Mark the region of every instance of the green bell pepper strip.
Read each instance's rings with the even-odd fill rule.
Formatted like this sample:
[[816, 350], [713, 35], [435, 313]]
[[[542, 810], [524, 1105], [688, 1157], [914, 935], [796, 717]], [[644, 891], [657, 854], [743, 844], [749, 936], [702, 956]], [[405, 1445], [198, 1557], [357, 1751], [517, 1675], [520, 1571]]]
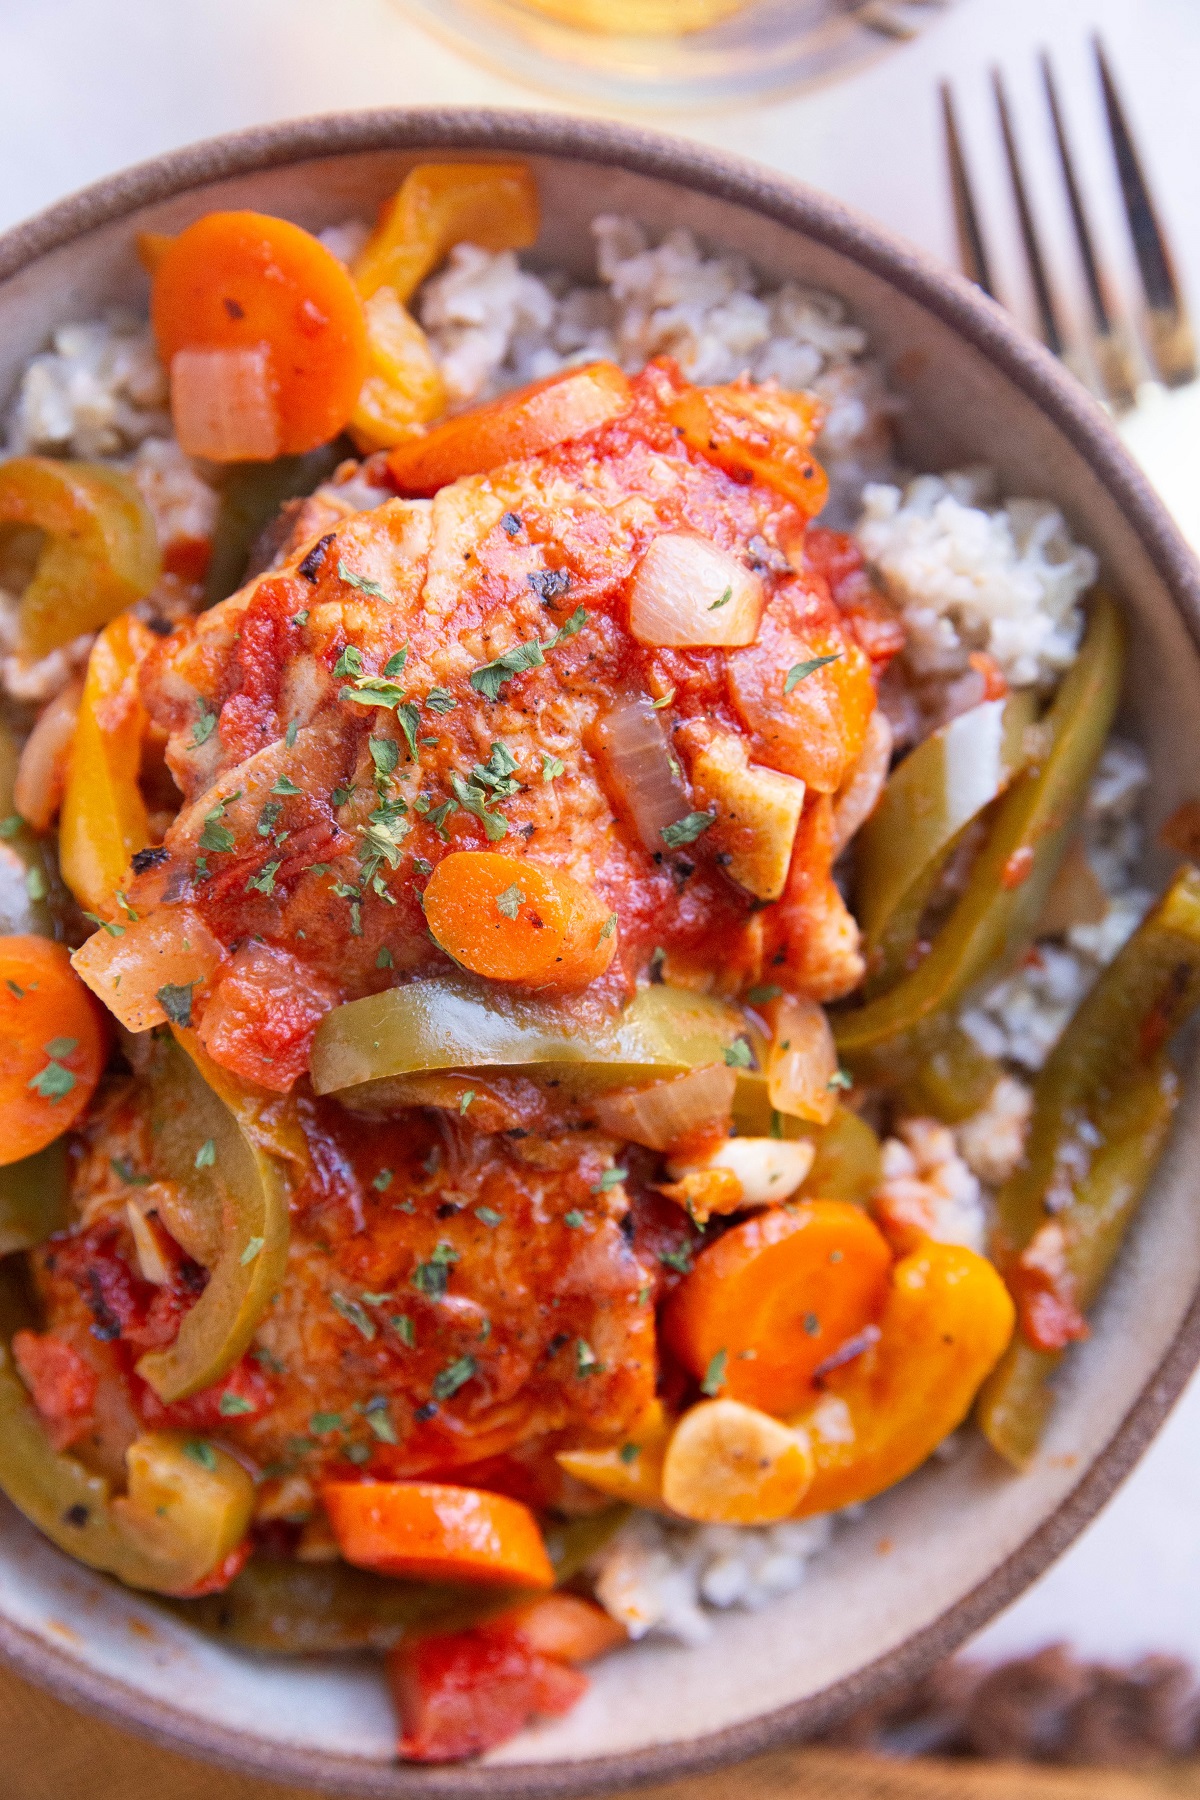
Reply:
[[[1186, 866], [1085, 998], [1039, 1076], [1025, 1159], [997, 1196], [998, 1247], [1002, 1260], [1016, 1259], [1050, 1217], [1061, 1225], [1073, 1302], [1083, 1311], [1093, 1302], [1112, 1263], [1161, 1150], [1175, 1101], [1176, 1083], [1162, 1056], [1163, 1046], [1200, 1003], [1200, 871]], [[1049, 1401], [1040, 1398], [1044, 1382], [1062, 1353], [1034, 1350], [1019, 1332], [1013, 1347], [985, 1386], [980, 1403], [980, 1425], [997, 1449], [1019, 1464], [1028, 1459]]]
[[205, 585], [205, 604], [211, 606], [230, 595], [243, 585], [251, 552], [259, 536], [273, 521], [286, 501], [309, 495], [332, 474], [340, 462], [357, 454], [347, 439], [342, 439], [302, 455], [281, 457], [268, 463], [230, 464], [221, 477], [221, 497]]
[[901, 763], [888, 781], [876, 809], [855, 838], [855, 911], [862, 928], [869, 972], [868, 993], [886, 991], [904, 972], [933, 883], [966, 827], [1005, 790], [1027, 762], [1037, 740], [1030, 731], [1037, 713], [1033, 695], [1025, 693], [975, 706], [933, 733]]
[[[1094, 1303], [1163, 1150], [1178, 1097], [1178, 1083], [1172, 1070], [1161, 1057], [1150, 1070], [1137, 1077], [1121, 1105], [1109, 1116], [1106, 1140], [1095, 1152], [1090, 1169], [1076, 1188], [1066, 1238], [1068, 1264], [1078, 1304], [1085, 1310]], [[984, 1384], [976, 1403], [976, 1422], [989, 1443], [1015, 1468], [1024, 1469], [1036, 1453], [1054, 1402], [1052, 1379], [1066, 1352], [1034, 1349], [1018, 1329], [999, 1364]]]
[[1083, 645], [1042, 725], [1041, 757], [1014, 780], [999, 803], [994, 822], [961, 897], [920, 966], [883, 995], [857, 1010], [845, 1010], [833, 1022], [838, 1050], [853, 1072], [866, 1078], [887, 1079], [889, 1068], [925, 1055], [914, 1035], [925, 1022], [954, 1008], [976, 982], [1006, 966], [1030, 940], [1068, 841], [1073, 820], [1105, 741], [1118, 701], [1123, 661], [1121, 628], [1115, 604], [1105, 595], [1096, 596]]
[[[341, 1562], [314, 1564], [255, 1556], [222, 1594], [165, 1602], [174, 1615], [198, 1629], [240, 1649], [283, 1655], [311, 1655], [388, 1650], [408, 1637], [465, 1630], [511, 1608], [514, 1592], [461, 1585], [410, 1582], [372, 1573]], [[559, 1585], [570, 1580], [628, 1517], [629, 1507], [616, 1506], [548, 1528], [545, 1538]]]
[[176, 1183], [200, 1218], [219, 1223], [219, 1251], [202, 1294], [185, 1316], [173, 1345], [141, 1357], [136, 1369], [165, 1403], [182, 1399], [212, 1384], [242, 1356], [285, 1273], [289, 1235], [288, 1183], [281, 1161], [266, 1150], [256, 1126], [256, 1103], [195, 1048], [163, 1040], [148, 1087], [154, 1177]]
[[[76, 1457], [53, 1449], [14, 1363], [10, 1341], [17, 1330], [34, 1322], [19, 1265], [11, 1260], [0, 1266], [0, 1489], [39, 1531], [71, 1556], [93, 1568], [116, 1576], [131, 1587], [169, 1594], [195, 1585], [208, 1571], [201, 1546], [180, 1544], [174, 1555], [166, 1553], [151, 1520], [148, 1532], [139, 1531], [136, 1516], [113, 1506], [109, 1481], [87, 1469]], [[209, 1446], [219, 1468], [227, 1454]]]
[[0, 1167], [0, 1257], [31, 1248], [65, 1227], [69, 1221], [69, 1183], [65, 1141], [60, 1137], [40, 1151], [17, 1162]]
[[725, 1051], [751, 1028], [740, 1009], [704, 995], [656, 984], [640, 990], [624, 1013], [612, 1024], [580, 1028], [551, 1001], [518, 999], [455, 975], [423, 979], [333, 1009], [318, 1026], [311, 1059], [312, 1082], [316, 1092], [378, 1096], [377, 1083], [438, 1071], [489, 1070], [526, 1073], [582, 1096], [675, 1075], [724, 1059]]

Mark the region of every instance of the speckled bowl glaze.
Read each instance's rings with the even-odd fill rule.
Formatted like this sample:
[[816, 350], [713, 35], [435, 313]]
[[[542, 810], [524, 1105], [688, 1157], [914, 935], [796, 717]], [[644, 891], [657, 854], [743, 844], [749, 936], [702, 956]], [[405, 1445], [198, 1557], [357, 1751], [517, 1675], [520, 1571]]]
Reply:
[[[333, 1795], [559, 1796], [678, 1776], [803, 1736], [951, 1650], [1034, 1579], [1096, 1513], [1142, 1452], [1200, 1357], [1200, 1111], [1194, 1065], [1169, 1149], [1084, 1345], [1073, 1354], [1046, 1447], [1029, 1473], [1015, 1478], [976, 1440], [954, 1461], [935, 1461], [840, 1530], [799, 1591], [758, 1613], [717, 1616], [710, 1642], [691, 1651], [649, 1642], [604, 1661], [576, 1712], [523, 1736], [478, 1764], [425, 1769], [395, 1763], [393, 1720], [379, 1669], [371, 1663], [258, 1661], [216, 1647], [50, 1548], [6, 1505], [0, 1512], [0, 1655], [61, 1695], [192, 1754]], [[669, 139], [571, 118], [442, 111], [384, 111], [281, 124], [174, 153], [83, 192], [0, 239], [0, 396], [57, 324], [147, 296], [132, 244], [136, 230], [175, 231], [211, 207], [250, 206], [317, 228], [373, 209], [424, 156], [528, 156], [537, 170], [546, 223], [537, 258], [582, 272], [589, 266], [589, 220], [600, 211], [629, 211], [657, 230], [687, 224], [711, 242], [741, 249], [772, 279], [791, 277], [840, 293], [869, 332], [905, 405], [898, 423], [907, 460], [926, 469], [979, 460], [997, 466], [1008, 489], [1055, 498], [1077, 536], [1095, 547], [1128, 614], [1131, 658], [1124, 719], [1153, 759], [1151, 827], [1185, 796], [1200, 759], [1200, 570], [1098, 409], [1061, 369], [979, 294], [821, 196], [771, 174]]]

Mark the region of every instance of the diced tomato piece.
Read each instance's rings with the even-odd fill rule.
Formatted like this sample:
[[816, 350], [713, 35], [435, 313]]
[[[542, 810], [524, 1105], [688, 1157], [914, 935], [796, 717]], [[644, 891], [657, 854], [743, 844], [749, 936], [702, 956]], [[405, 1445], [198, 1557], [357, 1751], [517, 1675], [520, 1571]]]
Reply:
[[476, 1755], [510, 1740], [535, 1716], [555, 1716], [567, 1713], [587, 1689], [587, 1677], [539, 1653], [506, 1633], [479, 1630], [422, 1639], [392, 1651], [387, 1663], [400, 1721], [399, 1754], [406, 1759], [423, 1762], [453, 1761]]
[[18, 1370], [47, 1429], [47, 1434], [56, 1449], [64, 1449], [84, 1435], [89, 1428], [98, 1388], [98, 1375], [77, 1350], [53, 1332], [42, 1335], [22, 1329], [13, 1336], [12, 1349]]

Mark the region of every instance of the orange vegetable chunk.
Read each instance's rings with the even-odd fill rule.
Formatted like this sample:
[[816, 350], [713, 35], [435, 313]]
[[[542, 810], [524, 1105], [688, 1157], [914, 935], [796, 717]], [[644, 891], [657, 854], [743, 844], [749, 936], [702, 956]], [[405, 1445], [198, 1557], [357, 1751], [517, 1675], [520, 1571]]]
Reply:
[[323, 1498], [341, 1554], [350, 1563], [388, 1575], [434, 1580], [469, 1581], [551, 1589], [555, 1575], [534, 1515], [525, 1504], [491, 1492], [443, 1484], [411, 1481], [375, 1482], [330, 1482], [323, 1490]]
[[485, 473], [504, 464], [536, 455], [578, 438], [610, 422], [630, 407], [632, 396], [628, 379], [616, 364], [602, 360], [584, 367], [559, 373], [449, 419], [424, 436], [398, 446], [388, 457], [389, 472], [402, 494], [431, 494], [462, 476]]
[[814, 1372], [834, 1352], [879, 1317], [885, 1302], [891, 1255], [884, 1237], [862, 1210], [845, 1202], [813, 1200], [769, 1211], [736, 1226], [702, 1252], [668, 1304], [663, 1321], [664, 1337], [696, 1378], [720, 1376], [720, 1394], [776, 1415], [791, 1414], [811, 1395]]
[[981, 1385], [1007, 1347], [1014, 1328], [1015, 1306], [998, 1272], [988, 1260], [962, 1246], [930, 1242], [895, 1264], [877, 1343], [823, 1378], [823, 1395], [791, 1421], [808, 1432], [817, 1471], [798, 1513], [804, 1516], [832, 1511], [873, 1497], [914, 1471], [965, 1418]]
[[[250, 211], [210, 212], [179, 234], [163, 252], [153, 275], [151, 319], [160, 354], [174, 376], [173, 361], [180, 352], [239, 352], [242, 361], [228, 366], [246, 373], [245, 353], [266, 353], [279, 435], [273, 447], [238, 452], [236, 460], [302, 453], [330, 441], [344, 428], [354, 409], [368, 367], [367, 336], [361, 300], [348, 271], [315, 237], [291, 222]], [[184, 363], [189, 383], [200, 365]]]
[[103, 1070], [106, 1054], [106, 1035], [99, 1010], [74, 972], [66, 948], [39, 936], [0, 937], [0, 1165], [11, 1164], [40, 1150], [70, 1128], [85, 1111]]
[[536, 184], [531, 170], [523, 163], [419, 163], [407, 175], [397, 192], [382, 210], [376, 228], [354, 262], [353, 275], [363, 299], [369, 299], [382, 285], [390, 287], [406, 302], [425, 278], [434, 271], [455, 245], [466, 241], [492, 252], [529, 247], [539, 234], [540, 216]]
[[729, 470], [748, 473], [769, 484], [811, 517], [821, 510], [828, 493], [828, 479], [813, 455], [812, 446], [825, 412], [822, 402], [811, 395], [783, 392], [766, 385], [734, 384], [722, 387], [689, 388], [671, 400], [666, 409], [688, 444]]
[[560, 872], [529, 860], [481, 850], [450, 853], [438, 864], [424, 891], [425, 917], [435, 939], [460, 965], [485, 978], [547, 988], [582, 987], [605, 972], [616, 945], [615, 923], [599, 899], [589, 889]]

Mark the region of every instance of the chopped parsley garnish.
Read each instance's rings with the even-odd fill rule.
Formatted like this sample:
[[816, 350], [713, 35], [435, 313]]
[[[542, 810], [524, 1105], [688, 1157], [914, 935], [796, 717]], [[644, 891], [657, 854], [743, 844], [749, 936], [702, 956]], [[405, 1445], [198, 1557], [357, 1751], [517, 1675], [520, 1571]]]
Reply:
[[232, 829], [209, 815], [205, 822], [198, 841], [200, 849], [208, 853], [229, 853], [235, 848], [236, 838]]
[[728, 586], [719, 599], [715, 601], [709, 606], [708, 610], [717, 610], [725, 606], [731, 601], [733, 593], [732, 587]]
[[531, 639], [512, 648], [490, 663], [476, 668], [470, 676], [470, 686], [492, 702], [499, 701], [501, 688], [510, 677], [544, 664], [543, 646], [539, 640]]
[[371, 736], [367, 739], [369, 751], [377, 775], [384, 777], [390, 776], [396, 768], [400, 749], [393, 739]]
[[372, 1181], [372, 1187], [379, 1192], [386, 1192], [391, 1185], [394, 1178], [393, 1171], [387, 1167], [379, 1171]]
[[288, 748], [294, 747], [298, 733], [299, 725], [298, 719], [294, 718], [289, 722], [285, 732], [285, 743]]
[[333, 1291], [330, 1295], [331, 1303], [340, 1316], [357, 1329], [367, 1341], [372, 1341], [376, 1335], [376, 1325], [359, 1302], [345, 1297], [339, 1293]]
[[456, 709], [458, 703], [448, 691], [438, 685], [429, 691], [424, 703], [427, 708], [436, 714], [443, 716]]
[[381, 946], [376, 955], [375, 964], [377, 969], [394, 969], [394, 959], [391, 950], [386, 946]]
[[331, 1412], [316, 1412], [311, 1417], [309, 1423], [309, 1430], [316, 1436], [327, 1436], [343, 1430], [343, 1419], [341, 1413]]
[[[103, 919], [100, 915], [85, 910], [84, 916], [112, 937], [116, 938], [124, 935], [125, 927], [121, 924]], [[44, 884], [40, 893], [34, 893], [27, 878], [27, 888], [30, 892], [32, 898], [43, 898], [45, 893]], [[30, 876], [36, 871], [30, 870]]]
[[190, 1439], [183, 1446], [185, 1455], [209, 1472], [215, 1472], [218, 1466], [216, 1453], [211, 1445], [201, 1439]]
[[46, 1066], [30, 1079], [27, 1086], [42, 1098], [54, 1103], [71, 1093], [78, 1078], [58, 1060], [52, 1056]]
[[334, 678], [360, 677], [363, 673], [362, 654], [355, 645], [347, 645], [337, 659], [332, 671]]
[[563, 761], [543, 751], [542, 756], [543, 769], [542, 774], [543, 783], [548, 783], [554, 780], [565, 772], [565, 765]]
[[817, 657], [793, 665], [786, 675], [783, 686], [783, 692], [786, 698], [799, 683], [823, 667], [842, 659], [842, 651]]
[[288, 797], [299, 796], [304, 791], [285, 775], [281, 775], [270, 790], [273, 795]]
[[566, 1226], [573, 1229], [583, 1228], [586, 1223], [585, 1215], [579, 1209], [573, 1209], [565, 1213], [563, 1221]]
[[428, 1261], [417, 1264], [410, 1278], [412, 1285], [431, 1299], [440, 1300], [446, 1296], [450, 1272], [460, 1259], [460, 1254], [450, 1243], [440, 1242], [435, 1248]]
[[217, 724], [217, 713], [209, 709], [203, 698], [198, 698], [196, 703], [197, 707], [197, 718], [192, 727], [192, 747], [202, 746], [211, 736]]
[[45, 1054], [52, 1059], [61, 1060], [69, 1057], [78, 1046], [78, 1040], [70, 1037], [56, 1037], [49, 1041], [43, 1046]]
[[827, 1084], [828, 1090], [850, 1090], [853, 1086], [853, 1077], [846, 1071], [839, 1068], [834, 1074], [829, 1077]]
[[668, 706], [675, 698], [676, 689], [673, 685], [664, 695], [651, 703], [653, 710], [661, 710]]
[[624, 1464], [629, 1465], [636, 1461], [641, 1452], [641, 1446], [635, 1443], [627, 1442], [621, 1446], [618, 1453], [620, 1461]]
[[728, 1067], [747, 1069], [751, 1068], [753, 1060], [749, 1044], [745, 1038], [740, 1037], [724, 1048], [724, 1062]]
[[24, 820], [19, 814], [13, 813], [0, 820], [0, 839], [10, 840], [18, 835], [24, 826]]
[[490, 788], [498, 797], [508, 797], [520, 791], [520, 783], [513, 779], [517, 766], [516, 760], [503, 741], [493, 741], [487, 762], [483, 764], [475, 764], [472, 769], [471, 780], [477, 786]]
[[415, 875], [422, 878], [430, 876], [433, 872], [433, 865], [421, 857], [417, 856], [413, 858], [412, 868]]
[[628, 1172], [625, 1168], [613, 1167], [604, 1171], [599, 1180], [591, 1190], [593, 1194], [600, 1194], [611, 1190], [627, 1178]]
[[194, 1161], [194, 1168], [199, 1169], [214, 1167], [216, 1160], [216, 1141], [210, 1138], [205, 1141], [197, 1152]]
[[722, 1347], [713, 1355], [708, 1364], [705, 1375], [701, 1383], [701, 1390], [707, 1397], [716, 1397], [724, 1385], [728, 1358], [728, 1351]]
[[404, 688], [397, 683], [383, 676], [358, 676], [351, 686], [340, 688], [338, 699], [367, 707], [379, 707], [390, 710], [399, 706], [404, 698]]
[[298, 627], [302, 627], [308, 624], [309, 616], [309, 609], [306, 608], [299, 611], [291, 617], [291, 622]]
[[407, 643], [389, 658], [384, 667], [383, 673], [387, 678], [394, 679], [399, 677], [406, 665], [408, 650]]
[[264, 1247], [265, 1239], [261, 1237], [252, 1237], [248, 1241], [239, 1258], [239, 1264], [246, 1267], [256, 1259]]
[[380, 600], [390, 601], [391, 597], [378, 583], [357, 574], [348, 567], [343, 559], [339, 558], [337, 565], [337, 574], [339, 579], [354, 588]]
[[578, 1377], [583, 1378], [601, 1372], [603, 1366], [586, 1340], [580, 1338], [576, 1340], [575, 1357], [576, 1373]]
[[449, 835], [445, 828], [445, 821], [458, 807], [458, 802], [454, 799], [449, 799], [436, 808], [428, 812], [428, 822], [435, 830], [444, 843], [449, 841]]
[[[486, 791], [472, 781], [468, 782], [456, 771], [452, 771], [448, 777], [456, 800], [437, 810], [442, 816], [455, 802], [466, 811], [479, 819], [483, 825], [488, 841], [495, 842], [507, 836], [508, 822], [499, 814], [489, 809], [489, 797]], [[430, 823], [438, 827], [439, 821], [436, 813], [429, 813]]]
[[444, 1401], [450, 1398], [467, 1382], [473, 1378], [477, 1371], [477, 1363], [472, 1355], [466, 1354], [451, 1362], [435, 1376], [431, 1384], [431, 1394], [437, 1401]]
[[11, 977], [7, 977], [5, 984], [16, 999], [20, 1000], [25, 997], [26, 990], [20, 987]]
[[804, 1329], [806, 1333], [811, 1336], [819, 1335], [821, 1328], [819, 1318], [815, 1313], [810, 1312], [805, 1315], [804, 1322]]
[[270, 836], [278, 822], [283, 810], [282, 802], [278, 800], [270, 800], [264, 804], [255, 827], [258, 835], [265, 838]]
[[506, 917], [511, 920], [515, 920], [526, 897], [519, 885], [515, 882], [497, 897], [496, 902], [498, 910]]
[[672, 849], [694, 842], [716, 822], [717, 814], [713, 812], [701, 811], [693, 811], [674, 823], [662, 828], [660, 834], [665, 844]]
[[461, 1095], [459, 1106], [460, 1116], [465, 1116], [476, 1096], [475, 1090], [468, 1090]]
[[691, 1252], [687, 1246], [683, 1246], [675, 1250], [660, 1252], [658, 1260], [663, 1264], [683, 1275], [690, 1273], [693, 1266]]
[[195, 982], [186, 984], [166, 984], [156, 991], [156, 997], [170, 1023], [184, 1029], [190, 1028], [192, 1023], [192, 1001]]
[[248, 1399], [230, 1392], [226, 1392], [221, 1395], [218, 1404], [218, 1411], [222, 1417], [235, 1417], [251, 1413], [253, 1409], [252, 1403]]
[[110, 1159], [110, 1165], [117, 1178], [127, 1185], [140, 1186], [148, 1185], [152, 1179], [150, 1175], [137, 1172], [131, 1160], [127, 1157], [115, 1157]]
[[257, 875], [249, 878], [245, 885], [245, 891], [257, 891], [266, 896], [273, 895], [276, 874], [281, 866], [281, 859], [276, 859], [267, 863]]
[[779, 997], [784, 990], [777, 984], [762, 984], [751, 987], [746, 994], [746, 1001], [752, 1005], [760, 1005], [769, 1003]]
[[418, 755], [417, 735], [420, 725], [419, 707], [415, 702], [405, 701], [396, 707], [396, 717], [406, 739], [411, 756], [416, 759]]
[[589, 616], [586, 610], [581, 604], [557, 630], [553, 638], [544, 647], [551, 650], [579, 632], [587, 621]]
[[392, 1316], [390, 1320], [391, 1325], [406, 1348], [414, 1348], [416, 1340], [415, 1335], [415, 1328], [412, 1320], [408, 1315], [398, 1314]]
[[474, 1210], [475, 1217], [488, 1228], [496, 1228], [502, 1223], [503, 1215], [499, 1212], [485, 1205], [479, 1205]]
[[390, 1404], [385, 1396], [376, 1396], [363, 1405], [362, 1410], [373, 1435], [381, 1442], [391, 1445], [397, 1444], [398, 1440], [390, 1412]]

